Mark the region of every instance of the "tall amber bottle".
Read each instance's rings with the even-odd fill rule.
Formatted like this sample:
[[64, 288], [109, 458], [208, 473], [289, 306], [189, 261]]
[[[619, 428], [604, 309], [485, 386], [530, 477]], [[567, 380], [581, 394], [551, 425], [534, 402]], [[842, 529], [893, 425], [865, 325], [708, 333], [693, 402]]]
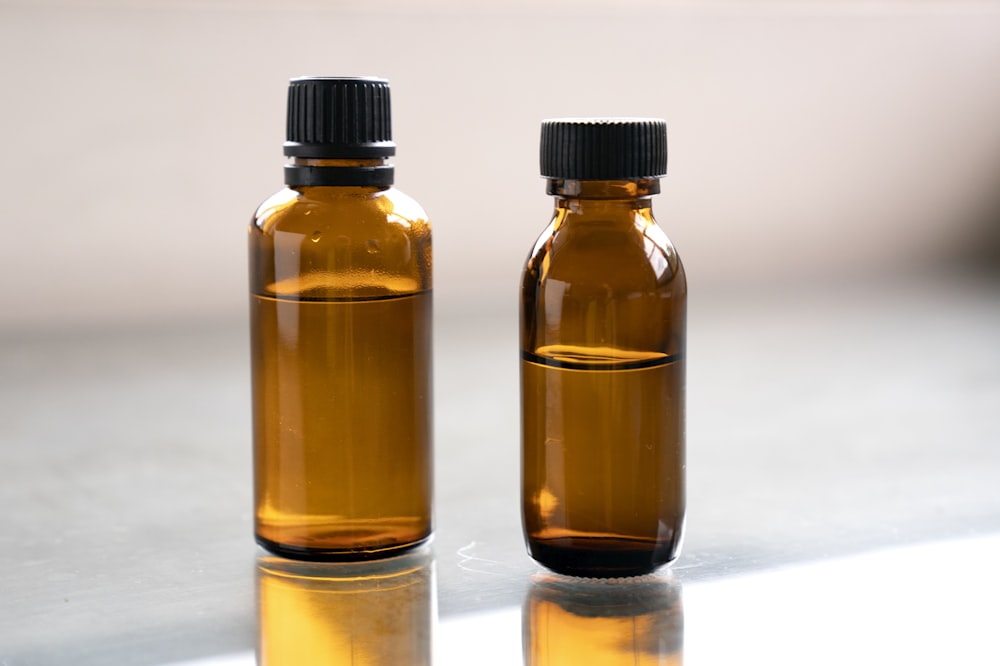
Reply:
[[541, 137], [541, 172], [555, 201], [554, 218], [532, 248], [521, 279], [522, 523], [531, 557], [556, 572], [593, 578], [645, 574], [676, 559], [679, 550], [685, 515], [684, 380], [686, 281], [679, 255], [653, 218], [650, 196], [659, 192], [659, 178], [666, 173], [666, 124], [660, 119], [562, 119], [543, 122]]
[[292, 80], [289, 87], [285, 179], [287, 187], [261, 204], [249, 227], [249, 247], [256, 540], [274, 554], [300, 559], [337, 560], [370, 559], [392, 555], [427, 540], [431, 532], [432, 455], [431, 337], [431, 230], [425, 213], [416, 202], [392, 187], [394, 172], [387, 158], [396, 152], [391, 135], [389, 88], [386, 80], [369, 78], [305, 78]]

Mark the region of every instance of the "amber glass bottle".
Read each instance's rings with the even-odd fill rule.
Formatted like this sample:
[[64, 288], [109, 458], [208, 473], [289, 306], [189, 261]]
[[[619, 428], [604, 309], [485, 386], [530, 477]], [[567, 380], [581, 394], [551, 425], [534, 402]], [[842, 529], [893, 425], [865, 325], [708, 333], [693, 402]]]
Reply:
[[659, 193], [659, 179], [666, 171], [666, 124], [660, 119], [566, 119], [543, 122], [540, 165], [556, 204], [552, 220], [528, 256], [521, 287], [522, 500], [524, 533], [531, 556], [553, 571], [577, 576], [610, 577], [644, 574], [676, 559], [685, 516], [684, 467], [684, 373], [686, 282], [679, 256], [652, 216], [651, 195]]
[[275, 554], [301, 559], [350, 560], [389, 556], [425, 541], [431, 533], [432, 454], [431, 335], [431, 231], [425, 213], [415, 201], [393, 188], [393, 168], [386, 159], [396, 151], [391, 136], [388, 82], [376, 78], [310, 78], [290, 82], [285, 177], [287, 187], [260, 205], [249, 227], [249, 256], [255, 488], [255, 527], [257, 542]]

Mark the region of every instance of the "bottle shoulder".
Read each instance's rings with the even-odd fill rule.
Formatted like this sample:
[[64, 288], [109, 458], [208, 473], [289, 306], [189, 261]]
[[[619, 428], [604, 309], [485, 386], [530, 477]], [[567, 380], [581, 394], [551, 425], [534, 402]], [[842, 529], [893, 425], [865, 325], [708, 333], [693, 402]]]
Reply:
[[351, 226], [373, 227], [382, 224], [394, 225], [419, 235], [426, 235], [430, 229], [430, 223], [424, 210], [413, 198], [393, 187], [382, 189], [362, 187], [307, 187], [282, 189], [261, 203], [251, 218], [250, 233], [272, 234], [276, 231], [306, 233], [307, 229], [323, 231], [336, 227], [342, 230]]
[[381, 297], [431, 289], [432, 280], [432, 239], [430, 226], [422, 209], [414, 200], [397, 190], [355, 187], [287, 188], [261, 203], [249, 227], [248, 243], [250, 259], [251, 287], [255, 293], [323, 299], [332, 298]]
[[684, 282], [684, 270], [676, 249], [664, 231], [650, 214], [637, 212], [625, 219], [575, 219], [564, 211], [557, 210], [549, 224], [536, 241], [527, 259], [524, 271], [524, 280], [541, 283], [556, 281], [582, 289], [589, 285], [604, 291], [641, 292], [656, 291], [670, 284], [675, 288]]
[[417, 223], [430, 226], [430, 222], [427, 214], [421, 205], [412, 197], [398, 189], [392, 187], [382, 192], [386, 201], [392, 203], [392, 211], [395, 216], [413, 223]]
[[678, 254], [664, 232], [647, 212], [625, 220], [587, 219], [583, 225], [565, 219], [557, 212], [547, 230], [542, 234], [528, 258], [523, 275], [520, 294], [521, 345], [523, 350], [545, 358], [564, 357], [619, 360], [675, 357], [683, 352], [687, 290], [685, 274]]

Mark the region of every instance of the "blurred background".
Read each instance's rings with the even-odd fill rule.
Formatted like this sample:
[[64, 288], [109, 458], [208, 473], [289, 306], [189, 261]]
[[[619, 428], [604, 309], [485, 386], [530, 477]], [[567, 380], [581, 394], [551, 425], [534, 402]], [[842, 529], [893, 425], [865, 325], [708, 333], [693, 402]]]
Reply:
[[[520, 612], [538, 568], [526, 556], [520, 534], [518, 469], [517, 288], [523, 261], [552, 211], [538, 168], [538, 123], [546, 117], [604, 115], [660, 116], [668, 120], [669, 172], [653, 210], [685, 261], [690, 285], [688, 395], [689, 531], [675, 573], [684, 585], [688, 636], [728, 636], [719, 608], [739, 608], [730, 627], [772, 643], [790, 613], [865, 662], [841, 623], [812, 623], [829, 598], [797, 583], [805, 598], [775, 616], [770, 582], [758, 597], [728, 586], [728, 576], [878, 549], [1000, 533], [1000, 345], [1000, 0], [765, 1], [600, 0], [0, 0], [0, 189], [0, 507], [0, 664], [147, 665], [234, 653], [246, 664], [257, 638], [251, 510], [246, 227], [257, 204], [281, 188], [287, 80], [300, 75], [378, 75], [392, 81], [397, 185], [429, 211], [435, 233], [436, 595], [443, 622], [493, 608], [513, 612], [504, 649], [519, 652]], [[846, 576], [845, 602], [825, 612], [839, 618], [886, 607], [879, 620], [946, 607], [953, 626], [989, 617], [987, 588], [953, 580], [991, 580], [987, 559], [951, 555], [904, 595], [878, 586], [882, 576]], [[951, 652], [954, 634], [929, 613], [923, 635], [900, 619], [887, 644], [895, 659], [901, 636], [934, 635]], [[732, 600], [698, 604], [716, 578]]]
[[245, 307], [245, 227], [256, 204], [281, 187], [286, 80], [299, 75], [380, 75], [393, 85], [397, 186], [423, 203], [435, 224], [437, 312], [513, 311], [519, 272], [531, 243], [547, 222], [551, 205], [537, 172], [538, 121], [565, 115], [652, 115], [668, 119], [671, 165], [654, 210], [687, 263], [695, 291], [795, 281], [862, 279], [872, 275], [998, 264], [1000, 238], [1000, 2], [937, 0], [735, 2], [514, 0], [509, 2], [288, 0], [0, 0], [0, 70], [5, 90], [0, 116], [0, 176], [5, 194], [0, 262], [0, 331], [16, 331], [242, 317]]

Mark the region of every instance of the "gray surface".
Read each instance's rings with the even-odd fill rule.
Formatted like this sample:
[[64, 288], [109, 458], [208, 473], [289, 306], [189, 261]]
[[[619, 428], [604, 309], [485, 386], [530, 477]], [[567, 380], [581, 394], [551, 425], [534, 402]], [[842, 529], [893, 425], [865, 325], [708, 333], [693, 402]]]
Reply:
[[[745, 574], [894, 546], [1000, 534], [1000, 288], [982, 280], [926, 279], [856, 282], [842, 287], [801, 285], [745, 294], [693, 294], [689, 331], [689, 528], [684, 553], [672, 571], [691, 590]], [[247, 342], [243, 321], [125, 331], [92, 331], [61, 335], [7, 336], [0, 347], [0, 577], [0, 664], [155, 664], [252, 650], [256, 640], [250, 489]], [[481, 612], [519, 609], [539, 568], [523, 554], [517, 493], [518, 419], [515, 312], [502, 303], [495, 315], [438, 316], [436, 335], [437, 534], [434, 545], [438, 608], [445, 628]]]

